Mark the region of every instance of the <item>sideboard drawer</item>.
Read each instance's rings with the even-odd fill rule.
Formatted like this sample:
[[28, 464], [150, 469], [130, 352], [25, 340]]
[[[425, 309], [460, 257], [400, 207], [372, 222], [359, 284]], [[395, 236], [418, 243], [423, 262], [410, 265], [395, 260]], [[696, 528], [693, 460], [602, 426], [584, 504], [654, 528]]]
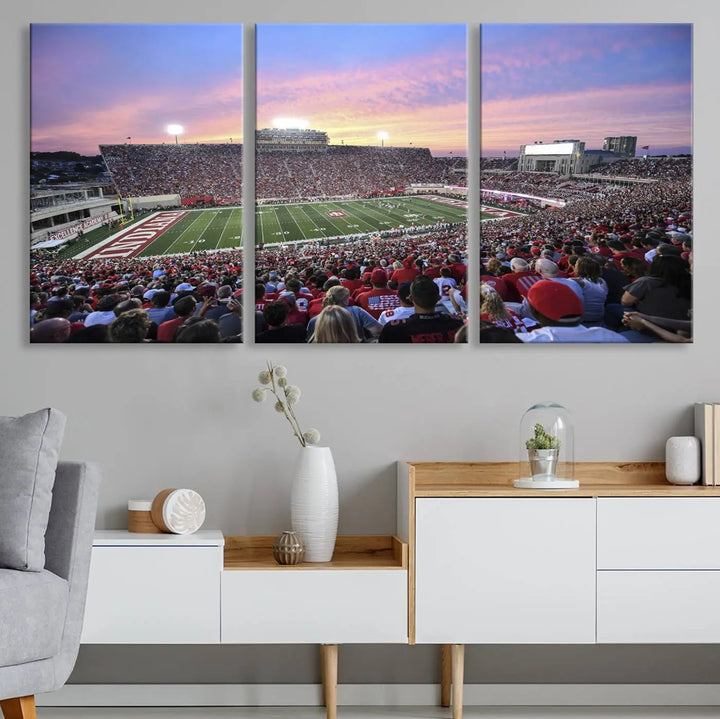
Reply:
[[222, 576], [222, 599], [221, 642], [226, 643], [407, 643], [407, 570], [337, 570], [284, 568], [272, 570], [226, 570]]
[[94, 546], [92, 552], [82, 642], [106, 644], [117, 643], [162, 644], [217, 643], [220, 638], [220, 579], [222, 563], [222, 546]]
[[597, 498], [597, 531], [598, 569], [616, 570], [625, 569], [688, 569], [709, 570], [720, 569], [720, 497], [706, 497]]
[[720, 623], [714, 608], [720, 605], [720, 571], [599, 571], [597, 575], [597, 643], [720, 643]]

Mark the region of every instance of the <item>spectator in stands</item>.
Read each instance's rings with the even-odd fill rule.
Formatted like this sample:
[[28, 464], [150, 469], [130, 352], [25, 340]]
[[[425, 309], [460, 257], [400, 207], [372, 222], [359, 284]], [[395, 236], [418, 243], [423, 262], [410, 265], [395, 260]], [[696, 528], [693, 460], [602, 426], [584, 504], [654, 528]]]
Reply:
[[397, 295], [397, 291], [387, 287], [387, 274], [382, 268], [377, 268], [372, 271], [371, 277], [372, 289], [357, 296], [356, 301], [358, 305], [370, 314], [377, 320], [383, 312], [388, 309], [392, 309], [399, 306], [399, 301]]
[[[377, 337], [382, 329], [382, 325], [366, 311], [358, 306], [349, 306], [349, 293], [347, 288], [341, 285], [330, 287], [322, 302], [323, 309], [332, 306], [338, 306], [342, 307], [348, 311], [356, 325], [356, 332], [359, 338], [363, 340]], [[311, 319], [307, 327], [307, 334], [308, 338], [312, 337], [316, 327], [317, 316]]]
[[608, 294], [608, 287], [601, 275], [602, 269], [594, 257], [587, 255], [579, 258], [574, 268], [575, 275], [573, 279], [580, 287], [582, 291], [582, 300], [583, 308], [582, 323], [585, 327], [602, 325], [604, 317], [605, 305]]
[[381, 327], [392, 321], [406, 319], [415, 313], [415, 309], [414, 304], [410, 296], [411, 282], [405, 282], [400, 284], [397, 290], [398, 298], [400, 303], [398, 307], [383, 311], [379, 318], [378, 322]]
[[40, 321], [35, 324], [31, 330], [30, 339], [30, 343], [59, 343], [66, 342], [70, 335], [71, 331], [71, 323], [65, 318], [56, 317]]
[[134, 343], [147, 342], [147, 334], [150, 327], [151, 321], [146, 311], [140, 308], [134, 308], [120, 313], [116, 318], [109, 326], [109, 333], [111, 342]]
[[289, 312], [288, 304], [282, 300], [278, 300], [267, 305], [263, 311], [263, 317], [268, 327], [267, 330], [258, 334], [255, 339], [256, 343], [303, 343], [306, 339], [305, 327], [301, 325], [287, 325], [286, 322]]
[[175, 337], [175, 342], [180, 343], [220, 343], [220, 333], [218, 324], [215, 320], [207, 319], [201, 316], [194, 316], [186, 319], [183, 323], [177, 330]]
[[327, 305], [315, 319], [314, 331], [309, 341], [316, 343], [358, 343], [362, 341], [358, 334], [354, 318], [346, 308], [339, 305]]
[[414, 305], [415, 313], [406, 319], [393, 321], [385, 325], [379, 336], [379, 342], [386, 343], [453, 343], [455, 334], [463, 324], [462, 320], [436, 310], [436, 305], [440, 298], [438, 287], [431, 278], [421, 275], [412, 282], [410, 292]]
[[590, 342], [595, 343], [628, 342], [622, 335], [601, 327], [585, 327], [580, 323], [583, 311], [582, 301], [572, 289], [564, 284], [550, 280], [541, 280], [533, 285], [528, 292], [527, 298], [533, 317], [542, 327], [517, 336], [524, 342], [537, 343], [559, 342], [564, 343]]
[[164, 322], [158, 327], [157, 334], [157, 340], [161, 342], [174, 342], [176, 333], [178, 329], [183, 323], [187, 319], [193, 315], [197, 303], [192, 295], [187, 295], [176, 300], [173, 306], [174, 311], [177, 316], [173, 319]]
[[167, 309], [172, 295], [166, 291], [162, 290], [153, 293], [151, 300], [151, 308], [147, 310], [147, 314], [152, 322], [159, 326], [164, 322], [171, 319], [177, 316], [174, 311]]

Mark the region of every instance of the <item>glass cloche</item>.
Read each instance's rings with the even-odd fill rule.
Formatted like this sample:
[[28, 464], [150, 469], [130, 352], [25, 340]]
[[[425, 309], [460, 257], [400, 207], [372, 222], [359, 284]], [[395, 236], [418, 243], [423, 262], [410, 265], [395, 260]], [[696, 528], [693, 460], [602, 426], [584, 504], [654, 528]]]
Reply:
[[563, 406], [555, 402], [548, 401], [535, 404], [526, 411], [520, 422], [519, 443], [519, 479], [515, 480], [514, 486], [520, 488], [545, 489], [570, 489], [577, 488], [579, 484], [574, 475], [574, 427], [569, 411]]

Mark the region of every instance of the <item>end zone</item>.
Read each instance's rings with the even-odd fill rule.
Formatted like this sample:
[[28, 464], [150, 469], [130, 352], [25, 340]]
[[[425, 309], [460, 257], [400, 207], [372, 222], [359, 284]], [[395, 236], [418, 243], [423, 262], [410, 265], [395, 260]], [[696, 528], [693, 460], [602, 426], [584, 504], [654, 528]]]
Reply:
[[130, 258], [136, 256], [164, 233], [170, 227], [187, 215], [189, 211], [164, 211], [156, 213], [127, 229], [111, 236], [98, 245], [90, 248], [77, 255], [75, 259], [95, 259]]

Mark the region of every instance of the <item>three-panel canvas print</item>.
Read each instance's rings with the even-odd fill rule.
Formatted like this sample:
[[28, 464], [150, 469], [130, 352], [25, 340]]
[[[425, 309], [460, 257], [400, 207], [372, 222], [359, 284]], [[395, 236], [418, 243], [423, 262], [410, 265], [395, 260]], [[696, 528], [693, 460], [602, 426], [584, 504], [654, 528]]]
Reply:
[[[255, 134], [243, 133], [243, 27], [238, 24], [41, 24], [31, 26], [30, 278], [30, 343], [268, 343], [327, 344], [464, 343], [472, 326], [482, 344], [692, 342], [692, 26], [688, 24], [483, 24], [480, 28], [480, 88], [468, 88], [468, 44], [479, 39], [465, 24], [372, 24], [264, 24], [255, 26]], [[254, 158], [255, 184], [243, 192], [243, 156]], [[243, 194], [254, 214], [254, 233], [243, 235]], [[468, 233], [468, 204], [480, 210], [479, 232]], [[254, 326], [243, 328], [243, 306], [254, 304]], [[254, 265], [242, 262], [247, 243], [254, 243]]]

